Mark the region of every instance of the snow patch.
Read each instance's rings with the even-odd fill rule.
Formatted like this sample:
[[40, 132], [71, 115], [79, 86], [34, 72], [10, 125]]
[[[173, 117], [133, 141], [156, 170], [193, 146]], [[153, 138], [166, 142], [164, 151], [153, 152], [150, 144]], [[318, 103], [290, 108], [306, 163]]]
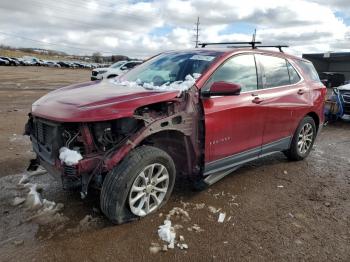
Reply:
[[159, 225], [158, 234], [160, 239], [168, 243], [168, 248], [174, 248], [176, 234], [174, 228], [170, 225], [172, 225], [170, 220], [164, 220], [164, 224], [160, 226]]
[[146, 89], [164, 91], [179, 91], [180, 93], [191, 88], [195, 83], [196, 79], [197, 79], [202, 75], [196, 73], [192, 75], [194, 76], [188, 75], [186, 76], [184, 81], [176, 81], [171, 83], [167, 82], [160, 86], [155, 86], [153, 82], [147, 83], [142, 83], [139, 79], [136, 81], [121, 81], [121, 80], [117, 78], [114, 82], [116, 84], [129, 87], [142, 87]]
[[37, 184], [34, 184], [29, 183], [25, 184], [25, 187], [29, 188], [30, 191], [29, 192], [26, 201], [26, 206], [31, 209], [37, 209], [41, 207], [42, 205], [42, 201], [39, 191], [38, 193], [38, 188]]
[[59, 159], [64, 163], [69, 166], [76, 165], [82, 159], [83, 159], [82, 155], [78, 152], [74, 150], [72, 150], [66, 147], [62, 147], [59, 151]]

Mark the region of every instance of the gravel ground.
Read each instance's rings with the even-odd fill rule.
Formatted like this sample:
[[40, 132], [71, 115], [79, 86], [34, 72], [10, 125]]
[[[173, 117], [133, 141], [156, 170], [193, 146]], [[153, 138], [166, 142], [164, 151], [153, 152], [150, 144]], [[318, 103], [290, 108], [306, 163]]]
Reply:
[[[312, 152], [306, 160], [299, 162], [288, 162], [282, 154], [277, 154], [244, 166], [206, 190], [194, 193], [185, 179], [177, 181], [174, 193], [167, 205], [157, 213], [135, 222], [117, 226], [111, 225], [99, 212], [98, 195], [90, 195], [87, 200], [82, 201], [77, 193], [63, 192], [59, 183], [46, 174], [39, 174], [29, 178], [30, 183], [39, 184], [43, 198], [65, 205], [52, 211], [34, 210], [28, 208], [28, 202], [14, 206], [13, 201], [27, 196], [28, 189], [18, 183], [32, 154], [29, 141], [20, 135], [31, 103], [51, 89], [64, 85], [88, 80], [90, 72], [86, 70], [56, 69], [32, 67], [0, 67], [2, 78], [0, 85], [0, 143], [1, 147], [0, 170], [0, 261], [350, 261], [350, 122], [332, 123], [323, 129]], [[159, 239], [157, 233], [158, 226], [162, 224], [166, 215], [176, 207], [180, 208], [180, 214], [171, 216], [171, 220], [176, 228], [176, 240], [181, 234], [185, 240], [179, 242], [188, 244], [188, 249], [178, 248], [152, 253], [150, 247], [163, 246], [164, 242]], [[226, 213], [224, 223], [218, 223], [219, 213]], [[188, 212], [188, 218], [183, 212]]]

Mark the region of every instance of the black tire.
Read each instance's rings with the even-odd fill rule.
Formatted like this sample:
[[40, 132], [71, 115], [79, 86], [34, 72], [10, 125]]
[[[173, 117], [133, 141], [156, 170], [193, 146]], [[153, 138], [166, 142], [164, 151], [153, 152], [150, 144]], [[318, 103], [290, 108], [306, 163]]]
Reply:
[[[308, 116], [306, 116], [299, 124], [293, 136], [289, 150], [285, 151], [284, 152], [288, 159], [292, 161], [299, 161], [305, 159], [309, 154], [312, 149], [317, 133], [315, 122], [312, 117]], [[312, 141], [309, 147], [306, 151], [307, 152], [301, 152], [298, 147], [299, 135], [300, 134], [302, 130], [307, 124], [311, 125], [312, 129]]]
[[132, 184], [139, 174], [145, 167], [154, 163], [160, 163], [166, 167], [169, 175], [169, 183], [167, 191], [164, 198], [161, 203], [155, 211], [157, 210], [166, 203], [170, 196], [174, 186], [176, 173], [175, 165], [171, 157], [164, 151], [158, 148], [149, 146], [141, 146], [131, 151], [122, 161], [107, 174], [103, 183], [100, 198], [101, 210], [110, 221], [116, 224], [120, 224], [141, 218], [140, 217], [132, 213], [129, 204], [128, 200]]

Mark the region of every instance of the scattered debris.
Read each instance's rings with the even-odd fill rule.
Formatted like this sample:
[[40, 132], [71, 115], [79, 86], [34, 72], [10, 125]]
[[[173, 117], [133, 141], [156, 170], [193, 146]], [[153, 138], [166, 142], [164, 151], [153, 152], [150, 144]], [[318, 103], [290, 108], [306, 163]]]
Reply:
[[162, 248], [157, 244], [152, 246], [149, 248], [151, 254], [155, 254], [162, 250]]
[[70, 166], [77, 164], [83, 158], [82, 156], [78, 151], [72, 150], [66, 147], [62, 147], [59, 151], [59, 159], [67, 165]]
[[16, 246], [19, 246], [24, 244], [24, 240], [16, 240], [12, 243]]
[[15, 197], [15, 199], [13, 201], [12, 205], [15, 206], [21, 205], [21, 204], [25, 202], [26, 199], [21, 197]]
[[220, 213], [218, 218], [218, 222], [221, 223], [223, 223], [225, 219], [226, 213]]
[[194, 209], [198, 209], [196, 210], [203, 209], [205, 207], [205, 203], [201, 203], [199, 204], [195, 204], [195, 205]]
[[181, 235], [180, 234], [179, 239], [180, 241], [184, 241], [184, 237]]
[[285, 170], [282, 172], [286, 175], [289, 173], [287, 172], [289, 171]]
[[231, 216], [230, 216], [227, 220], [228, 223], [231, 219], [233, 217]]
[[288, 213], [288, 215], [292, 218], [294, 218], [294, 215], [292, 213]]
[[171, 210], [170, 210], [166, 217], [166, 220], [170, 220], [172, 216], [177, 215], [175, 216], [179, 216], [183, 219], [186, 220], [190, 220], [190, 216], [189, 216], [188, 212], [183, 209], [178, 207], [175, 207]]
[[323, 204], [327, 207], [330, 207], [331, 205], [331, 203], [330, 202], [326, 202]]
[[188, 249], [188, 245], [185, 243], [178, 243], [177, 245], [181, 250], [184, 249]]
[[188, 227], [187, 230], [189, 231], [200, 232], [205, 231], [201, 228], [200, 227], [200, 226], [196, 224], [195, 223], [192, 227]]
[[221, 209], [222, 208], [216, 209], [216, 208], [212, 206], [208, 206], [209, 211], [214, 214], [219, 212]]
[[277, 188], [284, 188], [284, 186], [282, 185], [278, 185]]

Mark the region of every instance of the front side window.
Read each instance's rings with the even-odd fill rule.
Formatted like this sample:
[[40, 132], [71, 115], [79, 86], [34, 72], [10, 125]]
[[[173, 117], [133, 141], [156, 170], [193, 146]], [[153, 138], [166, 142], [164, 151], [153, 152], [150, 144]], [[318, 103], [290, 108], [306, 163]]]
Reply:
[[263, 55], [256, 55], [263, 69], [262, 80], [264, 89], [265, 88], [269, 88], [287, 85], [290, 85], [290, 81], [289, 74], [287, 66], [287, 63], [285, 59], [271, 56]]
[[221, 81], [238, 84], [241, 86], [243, 92], [255, 90], [257, 89], [257, 76], [255, 60], [253, 55], [239, 55], [231, 58], [224, 63], [219, 69], [215, 71], [205, 88], [205, 89], [209, 89], [212, 83]]

